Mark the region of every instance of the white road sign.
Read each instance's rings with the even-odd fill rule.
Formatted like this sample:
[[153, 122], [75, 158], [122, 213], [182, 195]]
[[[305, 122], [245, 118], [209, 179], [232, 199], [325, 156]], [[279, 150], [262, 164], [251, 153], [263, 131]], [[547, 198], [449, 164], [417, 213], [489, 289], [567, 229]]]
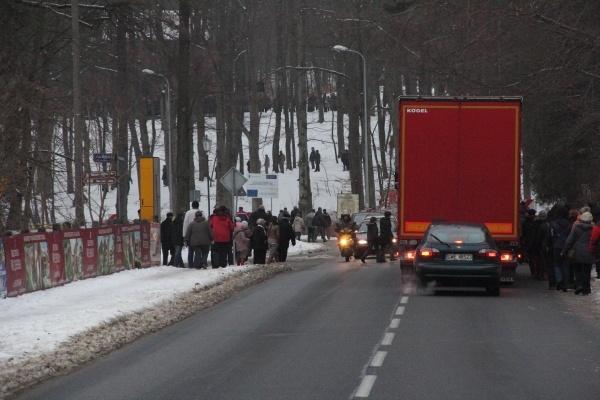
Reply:
[[279, 198], [279, 184], [278, 175], [274, 174], [258, 174], [249, 174], [248, 180], [245, 187], [247, 197], [268, 198]]

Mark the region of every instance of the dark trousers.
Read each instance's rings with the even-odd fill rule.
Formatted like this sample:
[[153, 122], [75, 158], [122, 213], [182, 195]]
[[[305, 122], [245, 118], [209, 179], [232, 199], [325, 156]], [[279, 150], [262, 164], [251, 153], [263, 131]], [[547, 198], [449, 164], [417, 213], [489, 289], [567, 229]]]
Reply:
[[555, 276], [556, 286], [560, 286], [561, 289], [568, 289], [570, 285], [570, 278], [568, 262], [566, 257], [560, 255], [563, 249], [559, 248], [553, 248], [553, 254], [554, 276]]
[[316, 240], [316, 227], [309, 227], [308, 230], [308, 242], [315, 242]]
[[254, 249], [254, 254], [253, 263], [256, 264], [265, 264], [266, 262], [266, 256], [267, 250], [265, 249]]
[[315, 164], [315, 172], [320, 172], [320, 164], [321, 163], [317, 162]]
[[194, 268], [198, 269], [201, 268], [206, 268], [207, 266], [207, 261], [210, 248], [210, 245], [202, 245], [198, 246], [194, 246], [193, 248], [194, 256]]
[[368, 255], [372, 252], [374, 252], [376, 255], [379, 250], [379, 246], [377, 242], [378, 241], [369, 241], [366, 249], [361, 258], [364, 260], [365, 260]]
[[278, 253], [278, 258], [279, 262], [285, 262], [287, 258], [288, 248], [289, 247], [278, 247], [277, 251]]
[[576, 290], [581, 290], [585, 294], [591, 293], [591, 282], [590, 284], [591, 276], [591, 272], [592, 264], [573, 262], [573, 267], [575, 278], [575, 286]]
[[[162, 245], [162, 258], [163, 262], [162, 265], [172, 265], [174, 260], [175, 250], [174, 246], [168, 246]], [[171, 256], [170, 263], [169, 261], [169, 252]]]
[[301, 234], [303, 233], [299, 232], [295, 232], [297, 242], [298, 241], [302, 240], [301, 239]]
[[213, 268], [226, 267], [228, 262], [228, 252], [230, 249], [230, 242], [215, 242], [212, 247], [213, 249], [212, 255], [213, 259], [212, 260], [212, 264]]

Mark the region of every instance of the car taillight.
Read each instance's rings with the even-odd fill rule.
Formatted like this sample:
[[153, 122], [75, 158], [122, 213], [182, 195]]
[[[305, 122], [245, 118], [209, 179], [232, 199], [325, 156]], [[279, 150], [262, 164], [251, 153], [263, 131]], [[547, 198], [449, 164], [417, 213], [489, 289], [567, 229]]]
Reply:
[[427, 257], [432, 257], [435, 255], [440, 253], [439, 249], [433, 248], [423, 248], [419, 250], [419, 255], [422, 257], [429, 258]]
[[404, 253], [404, 257], [405, 259], [414, 260], [415, 256], [415, 251], [408, 251]]
[[513, 261], [513, 255], [510, 253], [501, 253], [500, 258], [502, 262], [509, 262]]
[[498, 257], [498, 253], [496, 250], [492, 249], [483, 249], [478, 251], [478, 253], [483, 256], [490, 258], [496, 258]]

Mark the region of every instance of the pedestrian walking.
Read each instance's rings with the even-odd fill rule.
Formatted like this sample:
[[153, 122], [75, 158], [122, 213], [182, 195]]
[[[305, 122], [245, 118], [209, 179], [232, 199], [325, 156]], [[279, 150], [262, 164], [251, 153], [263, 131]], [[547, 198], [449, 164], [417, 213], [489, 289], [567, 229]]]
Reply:
[[380, 231], [380, 243], [381, 247], [380, 249], [381, 257], [385, 262], [385, 253], [389, 252], [390, 261], [394, 261], [396, 260], [392, 243], [393, 237], [394, 237], [392, 229], [391, 212], [385, 210], [384, 217], [380, 219], [380, 223], [379, 227]]
[[268, 156], [268, 155], [265, 155], [264, 163], [263, 165], [265, 168], [265, 174], [269, 174], [270, 160]]
[[265, 227], [266, 223], [265, 219], [259, 218], [254, 229], [252, 233], [251, 244], [252, 250], [254, 255], [253, 262], [255, 264], [266, 264], [266, 255], [268, 248], [268, 244], [266, 231]]
[[546, 210], [541, 210], [533, 221], [536, 225], [535, 234], [533, 245], [533, 249], [537, 263], [537, 280], [548, 281], [550, 290], [555, 290], [556, 286], [552, 257], [551, 236], [550, 226], [547, 219], [548, 214]]
[[376, 222], [377, 218], [373, 216], [367, 224], [367, 247], [364, 253], [362, 254], [361, 259], [362, 263], [366, 263], [366, 258], [371, 252], [375, 252], [376, 255], [378, 251], [379, 231]]
[[[173, 214], [172, 212], [168, 212], [165, 219], [161, 222], [160, 227], [160, 235], [162, 251], [162, 265], [173, 265], [175, 253], [175, 249], [172, 240], [172, 232]], [[171, 257], [169, 261], [169, 253]]]
[[183, 223], [184, 217], [184, 213], [177, 213], [177, 214], [172, 224], [171, 235], [171, 242], [175, 249], [175, 252], [173, 265], [178, 268], [184, 268], [185, 266], [183, 262], [182, 255], [182, 251], [184, 244]]
[[[191, 205], [191, 209], [186, 212], [184, 219], [182, 232], [185, 237], [188, 227], [190, 223], [194, 221], [197, 212], [199, 207], [199, 202], [194, 200]], [[194, 264], [193, 258], [194, 254], [192, 251], [188, 251], [188, 268], [192, 268]]]
[[235, 243], [236, 257], [236, 265], [240, 266], [244, 264], [247, 257], [247, 252], [249, 247], [250, 241], [249, 235], [247, 233], [248, 230], [244, 230], [248, 225], [247, 221], [242, 221], [239, 227], [237, 225], [234, 229], [233, 234], [233, 238]]
[[194, 220], [188, 225], [184, 241], [189, 248], [189, 252], [194, 252], [193, 260], [194, 264], [189, 265], [188, 268], [202, 269], [206, 269], [208, 264], [208, 255], [210, 250], [211, 244], [214, 240], [213, 232], [209, 223], [204, 217], [202, 211], [196, 211]]
[[260, 204], [258, 209], [253, 212], [250, 216], [249, 221], [249, 226], [252, 230], [256, 225], [258, 220], [262, 219], [266, 221], [268, 216], [265, 210], [264, 205]]
[[313, 170], [315, 169], [315, 165], [316, 153], [314, 147], [311, 147], [311, 152], [309, 156], [309, 160], [311, 164], [311, 169]]
[[301, 236], [304, 231], [306, 231], [306, 226], [303, 219], [302, 218], [302, 213], [298, 211], [295, 215], [295, 217], [292, 224], [295, 234], [297, 242], [301, 240]]
[[570, 283], [568, 260], [562, 255], [565, 245], [571, 229], [571, 223], [568, 219], [569, 210], [564, 207], [558, 207], [556, 210], [555, 217], [550, 223], [552, 242], [553, 263], [556, 282], [556, 290], [561, 290], [567, 293]]
[[316, 238], [317, 236], [321, 236], [323, 243], [327, 242], [326, 236], [325, 235], [325, 231], [327, 224], [326, 220], [323, 214], [323, 211], [321, 207], [318, 207], [318, 209], [314, 216], [313, 222], [313, 226], [317, 227], [316, 228], [315, 235], [315, 241], [316, 243]]
[[564, 255], [568, 255], [571, 249], [573, 249], [572, 261], [575, 278], [575, 294], [587, 295], [591, 294], [591, 271], [592, 265], [595, 261], [595, 255], [590, 250], [590, 245], [591, 233], [593, 228], [592, 223], [593, 215], [588, 211], [582, 214], [579, 221], [575, 223], [566, 241], [565, 247], [563, 251]]
[[326, 209], [323, 209], [323, 216], [325, 220], [325, 235], [329, 241], [331, 239], [330, 234], [330, 229], [332, 222], [331, 216], [328, 214]]
[[308, 242], [315, 242], [316, 240], [316, 227], [314, 224], [315, 210], [311, 209], [310, 213], [307, 215], [305, 223], [306, 227], [308, 231]]
[[280, 150], [278, 158], [279, 170], [280, 173], [284, 173], [285, 168], [285, 164], [286, 158], [285, 154]]
[[343, 165], [343, 171], [345, 171], [349, 170], [349, 153], [348, 149], [345, 149], [342, 153], [340, 157]]
[[320, 172], [321, 154], [320, 156], [319, 150], [316, 150], [315, 163], [315, 172]]
[[214, 236], [214, 241], [213, 248], [214, 246], [212, 265], [213, 268], [225, 268], [228, 263], [228, 253], [231, 252], [232, 244], [231, 245], [232, 237], [232, 233], [234, 229], [234, 225], [230, 217], [227, 212], [227, 208], [222, 204], [218, 209], [216, 214], [211, 218], [210, 223]]
[[278, 252], [277, 252], [279, 241], [279, 225], [277, 217], [272, 216], [269, 224], [267, 228], [267, 237], [269, 252], [269, 256], [267, 264], [271, 264], [273, 262], [278, 262]]
[[278, 246], [277, 250], [279, 262], [286, 262], [287, 256], [290, 241], [293, 247], [296, 245], [296, 238], [295, 233], [290, 221], [291, 217], [288, 212], [284, 212], [281, 220], [279, 223], [279, 235]]

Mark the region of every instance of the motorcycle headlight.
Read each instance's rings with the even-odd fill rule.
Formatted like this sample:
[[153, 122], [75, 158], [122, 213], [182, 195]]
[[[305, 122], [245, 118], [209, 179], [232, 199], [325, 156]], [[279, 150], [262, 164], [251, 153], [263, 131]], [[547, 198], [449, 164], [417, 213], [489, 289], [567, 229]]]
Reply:
[[346, 238], [342, 238], [343, 239], [340, 239], [339, 243], [341, 243], [339, 244], [343, 246], [347, 245], [348, 241]]
[[392, 241], [393, 243], [397, 243], [397, 239], [395, 238], [393, 238]]

